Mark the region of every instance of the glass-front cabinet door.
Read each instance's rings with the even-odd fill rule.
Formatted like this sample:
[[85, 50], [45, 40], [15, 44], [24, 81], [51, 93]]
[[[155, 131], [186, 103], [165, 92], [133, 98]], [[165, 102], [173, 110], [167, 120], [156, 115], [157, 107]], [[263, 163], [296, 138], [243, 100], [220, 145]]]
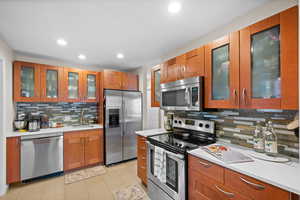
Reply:
[[63, 69], [62, 67], [58, 67], [46, 65], [40, 65], [41, 77], [41, 100], [47, 102], [55, 102], [62, 101], [63, 99], [62, 86], [64, 85], [62, 84], [63, 78]]
[[39, 101], [40, 99], [40, 68], [37, 64], [24, 62], [16, 61], [14, 64], [14, 101], [18, 102], [31, 101]]
[[151, 107], [160, 107], [160, 102], [161, 90], [160, 86], [161, 76], [161, 72], [160, 65], [156, 65], [158, 66], [153, 67], [151, 71]]
[[297, 11], [293, 8], [273, 16], [250, 26], [240, 31], [241, 63], [241, 87], [240, 96], [241, 100], [240, 105], [243, 108], [293, 109], [297, 109], [298, 94], [297, 81], [297, 51], [297, 24], [292, 24], [297, 22]]
[[69, 102], [78, 102], [82, 100], [83, 94], [82, 74], [82, 70], [69, 68], [64, 68], [64, 78], [65, 84], [64, 82], [66, 94], [65, 95], [65, 100]]
[[205, 90], [205, 108], [239, 108], [239, 99], [238, 95], [239, 89], [239, 33], [235, 32], [214, 41], [206, 46], [205, 59], [207, 61], [206, 65], [207, 71], [206, 69]]
[[83, 97], [84, 95], [84, 100], [88, 102], [96, 102], [98, 101], [99, 93], [99, 73], [97, 72], [85, 71], [83, 77], [84, 88], [84, 92]]

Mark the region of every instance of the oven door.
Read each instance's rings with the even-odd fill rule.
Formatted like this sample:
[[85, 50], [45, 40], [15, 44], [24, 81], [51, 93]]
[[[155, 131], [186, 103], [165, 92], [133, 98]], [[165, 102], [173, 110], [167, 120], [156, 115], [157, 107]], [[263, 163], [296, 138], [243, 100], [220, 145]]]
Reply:
[[[186, 198], [186, 187], [185, 160], [185, 156], [181, 154], [177, 154], [167, 151], [166, 152], [166, 183], [162, 183], [155, 175], [154, 177], [154, 164], [155, 154], [154, 145], [148, 142], [147, 163], [147, 169], [148, 181], [152, 181], [150, 182], [153, 183], [165, 193], [173, 199], [176, 200], [185, 200]], [[149, 196], [151, 200], [155, 195], [156, 194], [151, 194], [149, 191]]]

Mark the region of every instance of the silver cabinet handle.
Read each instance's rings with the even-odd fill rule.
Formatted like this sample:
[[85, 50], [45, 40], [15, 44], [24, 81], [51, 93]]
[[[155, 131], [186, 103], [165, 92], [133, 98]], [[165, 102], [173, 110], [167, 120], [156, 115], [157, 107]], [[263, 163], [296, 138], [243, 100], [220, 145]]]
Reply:
[[199, 161], [200, 164], [207, 168], [211, 167], [213, 165]]
[[251, 182], [241, 177], [240, 176], [240, 180], [245, 183], [253, 187], [258, 190], [264, 190], [265, 188], [265, 186], [254, 183]]
[[215, 184], [215, 188], [230, 198], [233, 198], [235, 196], [234, 193], [227, 192], [221, 189], [216, 185]]
[[233, 90], [234, 100], [234, 104], [237, 105], [237, 100], [236, 102], [237, 96], [237, 90], [235, 89]]
[[244, 103], [245, 106], [247, 104], [246, 99], [246, 88], [243, 88], [242, 95]]

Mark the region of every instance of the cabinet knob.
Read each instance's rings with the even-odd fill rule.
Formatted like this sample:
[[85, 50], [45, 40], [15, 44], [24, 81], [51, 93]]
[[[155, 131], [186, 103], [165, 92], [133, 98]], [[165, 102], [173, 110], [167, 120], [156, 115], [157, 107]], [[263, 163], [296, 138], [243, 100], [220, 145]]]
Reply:
[[243, 88], [242, 94], [243, 102], [244, 100], [244, 105], [247, 105], [246, 96], [246, 88]]
[[234, 104], [237, 105], [237, 90], [235, 88], [233, 91], [234, 100]]

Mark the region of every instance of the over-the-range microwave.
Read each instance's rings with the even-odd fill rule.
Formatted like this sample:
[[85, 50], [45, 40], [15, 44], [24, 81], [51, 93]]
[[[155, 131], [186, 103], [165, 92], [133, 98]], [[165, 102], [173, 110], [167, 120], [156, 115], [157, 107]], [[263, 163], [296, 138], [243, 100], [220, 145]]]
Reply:
[[161, 98], [160, 105], [162, 109], [167, 110], [190, 111], [201, 111], [203, 107], [203, 77], [197, 76], [199, 77], [195, 77], [179, 80], [172, 82], [161, 84]]

